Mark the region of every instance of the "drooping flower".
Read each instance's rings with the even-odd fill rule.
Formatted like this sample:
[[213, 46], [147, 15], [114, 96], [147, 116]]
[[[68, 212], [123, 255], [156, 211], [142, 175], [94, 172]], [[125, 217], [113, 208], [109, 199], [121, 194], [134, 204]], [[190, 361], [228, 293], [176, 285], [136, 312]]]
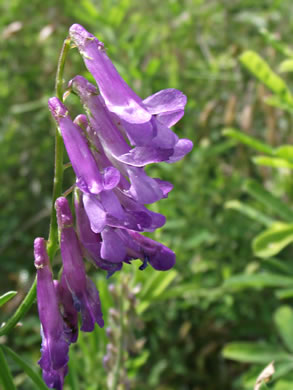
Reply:
[[42, 356], [38, 363], [43, 371], [43, 377], [45, 382], [49, 388], [54, 388], [58, 390], [62, 389], [65, 376], [67, 372], [68, 352], [70, 339], [66, 324], [64, 322], [59, 310], [55, 287], [53, 281], [48, 256], [46, 250], [44, 238], [35, 238], [34, 245], [35, 266], [37, 270], [37, 299], [39, 315], [41, 324], [42, 346], [41, 350]]
[[57, 215], [57, 219], [60, 232], [60, 245], [63, 268], [63, 272], [61, 278], [61, 283], [67, 287], [72, 296], [75, 309], [81, 312], [82, 321], [81, 330], [88, 332], [93, 331], [96, 322], [102, 328], [104, 324], [99, 294], [93, 282], [86, 276], [85, 267], [83, 262], [83, 258], [79, 242], [73, 226], [73, 219], [67, 199], [63, 197], [61, 197], [56, 200], [55, 205]]

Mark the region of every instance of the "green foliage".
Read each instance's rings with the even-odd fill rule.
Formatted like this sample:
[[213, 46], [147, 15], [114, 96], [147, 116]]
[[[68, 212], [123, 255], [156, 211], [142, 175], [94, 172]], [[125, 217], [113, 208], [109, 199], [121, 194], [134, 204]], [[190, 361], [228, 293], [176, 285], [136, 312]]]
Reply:
[[[240, 290], [250, 288], [257, 290], [270, 287], [282, 289], [276, 291], [275, 296], [279, 299], [287, 299], [292, 297], [292, 268], [290, 263], [282, 264], [280, 260], [275, 260], [273, 256], [282, 254], [285, 248], [293, 242], [293, 221], [292, 203], [273, 193], [277, 186], [274, 180], [282, 169], [292, 170], [292, 147], [289, 143], [273, 148], [259, 141], [253, 137], [247, 136], [236, 130], [229, 129], [224, 131], [225, 135], [231, 137], [263, 154], [259, 156], [253, 157], [252, 161], [258, 166], [264, 166], [272, 169], [271, 173], [277, 174], [268, 180], [258, 178], [258, 181], [249, 179], [245, 184], [245, 190], [265, 207], [266, 213], [261, 212], [260, 218], [251, 206], [235, 201], [231, 201], [232, 208], [241, 212], [248, 217], [258, 221], [266, 226], [266, 230], [256, 235], [252, 242], [252, 248], [255, 256], [266, 259], [266, 262], [274, 266], [276, 273], [257, 272], [235, 275], [225, 281], [223, 287], [230, 289], [236, 289]], [[273, 377], [274, 389], [289, 389], [292, 385], [292, 372], [293, 368], [292, 361], [293, 341], [292, 337], [293, 331], [293, 309], [288, 305], [281, 305], [274, 312], [274, 325], [284, 346], [282, 349], [272, 338], [270, 343], [246, 342], [234, 342], [227, 344], [223, 350], [223, 355], [227, 358], [241, 362], [260, 363], [268, 363], [272, 360], [276, 362], [276, 373]], [[244, 66], [248, 69], [267, 87], [275, 94], [265, 102], [292, 112], [292, 96], [288, 86], [268, 65], [259, 55], [252, 51], [248, 51], [241, 55], [240, 60]], [[285, 72], [290, 70], [291, 58], [281, 62], [280, 71]], [[244, 388], [251, 388], [251, 377], [243, 375], [242, 384]], [[283, 53], [292, 57], [292, 52], [284, 49], [286, 45], [278, 44], [278, 48]], [[280, 220], [271, 220], [271, 213]], [[270, 182], [270, 191], [264, 187]], [[282, 377], [288, 378], [278, 380]]]

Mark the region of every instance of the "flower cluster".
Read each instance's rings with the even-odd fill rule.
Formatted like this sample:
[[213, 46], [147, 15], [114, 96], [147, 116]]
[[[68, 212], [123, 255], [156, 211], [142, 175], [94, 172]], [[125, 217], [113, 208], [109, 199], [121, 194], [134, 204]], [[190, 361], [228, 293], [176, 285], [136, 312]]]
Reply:
[[192, 149], [192, 141], [180, 138], [170, 129], [183, 115], [186, 98], [180, 91], [173, 89], [163, 90], [143, 100], [122, 79], [107, 55], [103, 44], [80, 25], [75, 24], [70, 29], [70, 39], [78, 49], [87, 68], [97, 82], [97, 87], [81, 76], [74, 77], [69, 83], [67, 93], [71, 92], [79, 96], [85, 113], [72, 120], [66, 107], [57, 97], [49, 98], [49, 108], [56, 122], [63, 139], [66, 150], [76, 177], [74, 195], [75, 225], [67, 199], [63, 197], [58, 198], [55, 205], [60, 236], [60, 245], [63, 268], [59, 282], [53, 280], [43, 238], [35, 239], [35, 262], [38, 276], [37, 289], [39, 314], [42, 326], [42, 357], [39, 362], [46, 384], [51, 388], [62, 389], [67, 367], [69, 344], [76, 341], [78, 330], [77, 312], [81, 313], [81, 331], [92, 331], [96, 323], [102, 327], [103, 321], [98, 291], [92, 281], [86, 276], [83, 257], [87, 258], [98, 267], [107, 271], [109, 276], [122, 268], [123, 264], [139, 258], [142, 262], [140, 269], [144, 269], [149, 264], [157, 270], [169, 270], [175, 263], [175, 254], [167, 247], [141, 234], [143, 232], [152, 232], [165, 224], [165, 216], [149, 210], [144, 206], [166, 197], [173, 187], [170, 183], [148, 176], [144, 170], [146, 164], [162, 162], [172, 163], [179, 160]]

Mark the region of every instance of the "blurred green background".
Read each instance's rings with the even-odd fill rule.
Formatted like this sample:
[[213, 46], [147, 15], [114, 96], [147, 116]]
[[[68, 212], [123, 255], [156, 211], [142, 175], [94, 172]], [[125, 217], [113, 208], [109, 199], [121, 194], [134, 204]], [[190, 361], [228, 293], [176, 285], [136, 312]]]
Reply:
[[[263, 31], [268, 30], [278, 41], [290, 48], [293, 34], [293, 5], [291, 0], [145, 0], [79, 0], [47, 1], [0, 0], [0, 230], [0, 294], [12, 289], [18, 291], [17, 296], [2, 308], [1, 317], [4, 321], [15, 309], [29, 287], [34, 276], [32, 245], [35, 236], [47, 237], [52, 190], [55, 129], [47, 108], [47, 99], [53, 95], [57, 61], [62, 44], [72, 23], [80, 23], [105, 43], [108, 54], [123, 77], [142, 98], [165, 88], [179, 88], [189, 97], [185, 117], [174, 127], [178, 136], [193, 139], [194, 149], [184, 160], [173, 165], [150, 166], [148, 174], [173, 182], [174, 189], [166, 200], [149, 207], [167, 216], [167, 224], [152, 236], [171, 247], [177, 254], [176, 271], [161, 275], [147, 269], [141, 274], [129, 266], [111, 281], [118, 286], [129, 283], [133, 288], [141, 282], [141, 291], [137, 293], [137, 312], [141, 322], [140, 326], [132, 326], [131, 344], [143, 340], [137, 350], [125, 350], [125, 368], [133, 389], [184, 390], [227, 390], [252, 388], [248, 378], [255, 378], [271, 356], [261, 359], [229, 357], [243, 362], [236, 363], [223, 357], [222, 348], [233, 341], [273, 343], [272, 349], [279, 346], [280, 338], [273, 315], [283, 301], [290, 306], [292, 294], [276, 295], [275, 288], [283, 284], [258, 281], [239, 284], [235, 276], [257, 275], [261, 272], [292, 274], [292, 248], [288, 247], [275, 259], [263, 260], [252, 251], [251, 242], [262, 229], [260, 220], [238, 213], [228, 202], [235, 199], [263, 213], [265, 206], [246, 189], [247, 178], [262, 183], [266, 188], [290, 207], [293, 200], [293, 180], [288, 170], [255, 165], [251, 158], [255, 153], [223, 133], [223, 128], [232, 127], [273, 147], [292, 142], [292, 113], [264, 104], [269, 91], [253, 78], [239, 62], [238, 56], [247, 49], [257, 51], [276, 71], [285, 53]], [[66, 389], [107, 389], [107, 373], [101, 364], [107, 341], [103, 331], [97, 330], [93, 336], [83, 335], [72, 353], [71, 373]], [[37, 367], [40, 340], [38, 319], [35, 306], [23, 321], [23, 326], [16, 328], [9, 336], [0, 338], [0, 343], [11, 346], [27, 362]], [[65, 77], [67, 81], [78, 73], [89, 77], [77, 50], [72, 49], [66, 64]], [[91, 271], [100, 286], [105, 312], [117, 303], [108, 291], [105, 275]], [[16, 363], [8, 358], [18, 389], [31, 389], [32, 383]], [[260, 364], [248, 375], [246, 361]], [[72, 184], [72, 176], [66, 172], [64, 190]], [[289, 87], [292, 79], [289, 72], [284, 75]], [[276, 384], [278, 390], [291, 389]], [[293, 288], [292, 280], [285, 286]], [[108, 319], [109, 326], [118, 327]]]

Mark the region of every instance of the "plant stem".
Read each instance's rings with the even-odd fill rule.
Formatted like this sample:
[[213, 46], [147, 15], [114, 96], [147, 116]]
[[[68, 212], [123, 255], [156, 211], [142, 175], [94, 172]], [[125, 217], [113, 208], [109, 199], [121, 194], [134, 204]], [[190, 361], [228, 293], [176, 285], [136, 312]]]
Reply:
[[10, 371], [6, 361], [5, 356], [3, 352], [2, 347], [0, 347], [0, 375], [4, 388], [4, 390], [16, 390], [16, 388], [13, 382], [13, 379]]
[[[63, 140], [58, 128], [56, 128], [55, 139], [55, 165], [54, 180], [52, 200], [52, 205], [50, 225], [49, 235], [47, 247], [48, 254], [51, 261], [52, 261], [56, 251], [58, 247], [58, 230], [56, 214], [55, 209], [55, 202], [58, 197], [62, 194], [62, 189], [63, 173], [64, 169], [63, 164], [63, 153], [64, 151]], [[63, 77], [65, 61], [70, 47], [70, 39], [66, 38], [63, 44], [58, 63], [57, 71], [56, 76], [55, 89], [56, 95], [60, 101], [63, 101]]]
[[8, 332], [12, 330], [19, 321], [26, 313], [32, 305], [35, 299], [36, 295], [36, 276], [35, 279], [30, 289], [20, 305], [19, 306], [15, 312], [12, 317], [11, 316], [5, 324], [5, 325], [0, 328], [0, 336], [1, 336], [8, 333]]
[[119, 320], [120, 330], [118, 344], [118, 352], [113, 374], [113, 379], [111, 387], [111, 390], [117, 390], [117, 387], [119, 383], [120, 377], [120, 372], [123, 359], [124, 336], [124, 318], [123, 299], [122, 292], [120, 292], [119, 297]]
[[[58, 247], [58, 229], [56, 215], [54, 205], [57, 198], [62, 194], [63, 168], [63, 151], [64, 149], [62, 137], [57, 128], [56, 127], [55, 144], [55, 166], [53, 183], [52, 206], [48, 241], [47, 248], [48, 254], [52, 263], [56, 251]], [[16, 311], [3, 327], [0, 328], [0, 336], [6, 334], [15, 327], [15, 326], [26, 313], [32, 305], [36, 297], [36, 277], [29, 291]], [[70, 39], [66, 38], [63, 44], [58, 63], [55, 86], [55, 91], [58, 98], [62, 101], [63, 99], [62, 87], [63, 83], [63, 75], [65, 62], [70, 46]]]

